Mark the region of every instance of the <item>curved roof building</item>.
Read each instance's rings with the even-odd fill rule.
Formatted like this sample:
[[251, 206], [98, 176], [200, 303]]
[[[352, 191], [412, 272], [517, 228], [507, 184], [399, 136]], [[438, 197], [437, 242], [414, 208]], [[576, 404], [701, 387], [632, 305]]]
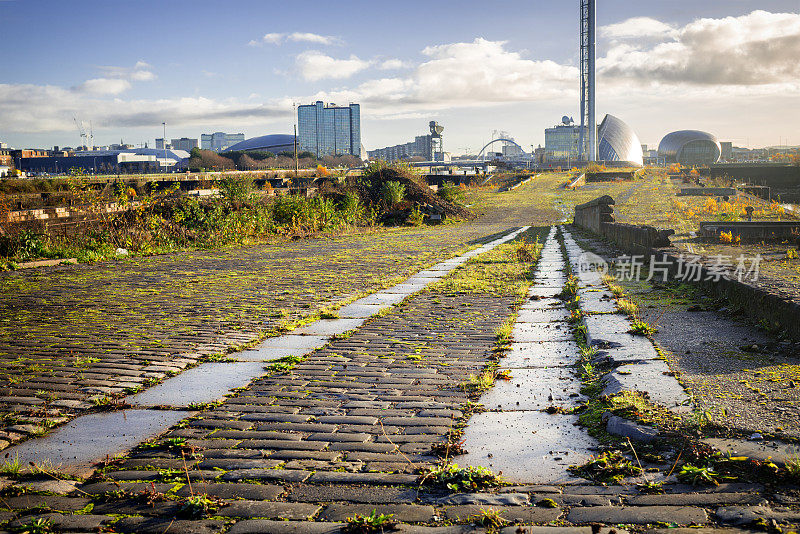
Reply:
[[624, 165], [643, 166], [642, 146], [638, 137], [631, 127], [615, 116], [607, 114], [598, 128], [598, 159], [602, 161]]
[[683, 130], [667, 134], [660, 142], [658, 150], [658, 158], [664, 158], [666, 163], [678, 163], [682, 165], [710, 165], [716, 163], [721, 155], [721, 145], [715, 136], [706, 132], [694, 130]]
[[276, 154], [285, 151], [294, 151], [294, 135], [278, 134], [272, 134], [263, 136], [251, 138], [233, 145], [224, 150], [223, 152], [240, 151], [268, 151]]

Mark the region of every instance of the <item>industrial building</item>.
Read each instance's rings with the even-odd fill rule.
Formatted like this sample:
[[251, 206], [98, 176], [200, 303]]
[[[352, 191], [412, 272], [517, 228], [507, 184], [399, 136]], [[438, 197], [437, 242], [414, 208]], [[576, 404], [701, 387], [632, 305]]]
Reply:
[[222, 132], [216, 132], [212, 134], [201, 134], [201, 148], [204, 150], [212, 150], [218, 152], [222, 151], [246, 139], [243, 133], [230, 134]]
[[161, 168], [157, 159], [154, 155], [141, 155], [125, 152], [118, 153], [95, 151], [66, 156], [53, 156], [20, 158], [16, 160], [17, 168], [22, 171], [36, 173], [61, 174], [67, 173], [74, 168], [81, 168], [88, 172], [106, 174], [152, 173], [160, 172]]
[[270, 152], [274, 154], [294, 150], [295, 137], [293, 135], [279, 134], [271, 134], [245, 140], [233, 145], [222, 152], [245, 151], [255, 151]]
[[189, 138], [183, 137], [179, 139], [171, 139], [171, 148], [176, 150], [180, 150], [184, 151], [189, 152], [194, 148], [198, 148], [199, 146], [198, 139], [194, 138]]
[[658, 155], [666, 164], [677, 163], [682, 165], [693, 166], [699, 165], [709, 166], [719, 161], [722, 151], [720, 143], [714, 135], [706, 132], [695, 130], [683, 130], [667, 134], [659, 143]]
[[580, 156], [581, 127], [574, 124], [572, 117], [564, 116], [561, 123], [549, 128], [545, 128], [545, 154], [544, 158], [546, 163], [562, 162], [567, 163], [576, 162]]
[[416, 136], [414, 141], [407, 143], [392, 146], [374, 150], [368, 152], [369, 159], [374, 160], [382, 160], [390, 162], [397, 161], [408, 160], [412, 158], [422, 158], [423, 161], [444, 161], [443, 142], [443, 138], [442, 133], [444, 128], [435, 121], [429, 122], [430, 134], [421, 136]]
[[298, 107], [298, 138], [299, 150], [312, 152], [318, 157], [332, 155], [336, 156], [345, 155], [362, 156], [360, 117], [360, 104], [351, 104], [346, 107], [333, 104], [326, 105], [321, 100], [309, 105], [302, 105]]

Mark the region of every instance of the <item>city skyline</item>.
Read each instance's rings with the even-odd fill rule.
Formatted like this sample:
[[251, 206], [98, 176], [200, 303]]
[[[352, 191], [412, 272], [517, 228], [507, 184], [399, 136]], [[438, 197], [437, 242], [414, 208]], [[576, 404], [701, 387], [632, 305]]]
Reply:
[[[293, 106], [321, 100], [342, 105], [361, 103], [363, 139], [366, 149], [390, 146], [424, 133], [429, 119], [447, 126], [446, 150], [456, 154], [479, 149], [495, 128], [510, 131], [524, 147], [544, 143], [544, 129], [557, 123], [562, 115], [578, 116], [578, 1], [541, 4], [510, 1], [496, 11], [476, 2], [380, 4], [348, 1], [349, 9], [333, 13], [320, 2], [308, 2], [302, 18], [259, 2], [238, 2], [236, 11], [220, 9], [210, 2], [121, 5], [91, 1], [68, 5], [47, 1], [27, 2], [0, 0], [0, 13], [12, 51], [0, 59], [5, 82], [0, 85], [0, 140], [18, 147], [80, 144], [73, 119], [92, 122], [96, 144], [149, 142], [162, 135], [162, 122], [167, 122], [167, 138], [194, 137], [213, 131], [242, 131], [248, 137], [293, 131]], [[610, 112], [631, 125], [644, 143], [654, 147], [667, 132], [688, 128], [706, 130], [739, 146], [800, 144], [798, 97], [800, 93], [800, 15], [797, 1], [711, 1], [698, 5], [684, 0], [631, 2], [606, 0], [598, 4], [598, 117]]]

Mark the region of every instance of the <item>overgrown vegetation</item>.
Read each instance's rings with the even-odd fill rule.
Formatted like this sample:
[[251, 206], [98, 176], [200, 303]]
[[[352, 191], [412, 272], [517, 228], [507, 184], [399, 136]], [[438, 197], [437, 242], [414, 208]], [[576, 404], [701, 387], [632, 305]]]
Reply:
[[[76, 225], [70, 234], [30, 229], [18, 230], [16, 225], [4, 224], [5, 213], [0, 210], [0, 221], [4, 230], [0, 236], [0, 258], [16, 262], [45, 258], [76, 258], [80, 261], [97, 261], [134, 254], [145, 255], [198, 247], [203, 248], [252, 243], [269, 238], [294, 238], [321, 232], [337, 234], [359, 228], [370, 228], [380, 225], [424, 224], [430, 214], [453, 219], [472, 217], [468, 210], [433, 193], [409, 167], [376, 162], [366, 169], [363, 175], [342, 180], [326, 171], [318, 183], [318, 191], [314, 196], [292, 195], [274, 197], [256, 193], [251, 175], [225, 175], [215, 183], [220, 195], [207, 197], [188, 196], [181, 193], [177, 184], [161, 190], [127, 187], [121, 182], [99, 189], [83, 175], [77, 175], [68, 182], [73, 205], [86, 214], [86, 222]], [[114, 204], [128, 209], [110, 214], [107, 207]]]

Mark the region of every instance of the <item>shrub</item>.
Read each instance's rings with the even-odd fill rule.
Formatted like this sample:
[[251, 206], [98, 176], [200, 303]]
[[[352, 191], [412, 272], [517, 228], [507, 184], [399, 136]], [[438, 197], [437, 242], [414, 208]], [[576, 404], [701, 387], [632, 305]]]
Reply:
[[408, 221], [411, 225], [416, 227], [421, 226], [424, 222], [424, 214], [417, 205], [412, 210], [408, 217]]
[[440, 197], [447, 201], [452, 202], [461, 202], [464, 200], [465, 196], [464, 190], [460, 187], [451, 182], [446, 182], [439, 189], [437, 193]]
[[381, 196], [388, 206], [393, 206], [403, 201], [405, 194], [405, 186], [398, 181], [386, 181], [381, 188]]
[[223, 197], [230, 201], [234, 201], [243, 202], [249, 199], [254, 187], [252, 177], [248, 174], [235, 176], [227, 176], [221, 179], [218, 184]]

